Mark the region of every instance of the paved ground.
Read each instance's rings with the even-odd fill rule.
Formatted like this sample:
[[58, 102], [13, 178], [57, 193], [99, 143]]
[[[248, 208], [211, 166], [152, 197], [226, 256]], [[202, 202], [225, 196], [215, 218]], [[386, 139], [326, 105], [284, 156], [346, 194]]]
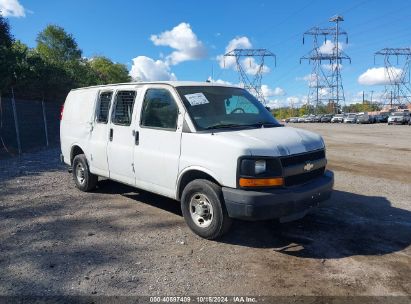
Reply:
[[202, 240], [191, 233], [184, 222], [177, 202], [108, 181], [101, 181], [97, 192], [86, 194], [76, 190], [70, 176], [58, 162], [58, 150], [49, 150], [25, 155], [21, 160], [15, 159], [0, 161], [0, 295], [34, 294], [39, 295], [238, 295], [411, 295], [411, 126], [362, 125], [298, 124], [297, 127], [313, 130], [323, 134], [328, 147], [329, 166], [336, 174], [335, 192], [329, 202], [300, 221], [281, 225], [270, 222], [251, 223], [237, 221], [227, 236], [218, 242]]

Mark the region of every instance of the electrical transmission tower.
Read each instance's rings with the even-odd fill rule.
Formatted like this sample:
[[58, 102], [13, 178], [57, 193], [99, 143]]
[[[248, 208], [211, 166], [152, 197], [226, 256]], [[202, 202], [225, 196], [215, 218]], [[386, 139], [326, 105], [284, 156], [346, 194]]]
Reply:
[[[276, 66], [276, 55], [268, 50], [266, 49], [235, 49], [223, 55], [226, 57], [234, 57], [235, 59], [240, 82], [244, 85], [244, 88], [248, 90], [260, 100], [264, 105], [266, 102], [265, 98], [262, 92], [261, 87], [262, 76], [264, 72], [265, 65], [265, 61], [266, 57], [273, 57]], [[253, 68], [251, 72], [245, 65], [250, 64], [249, 68]]]
[[[347, 32], [339, 28], [339, 22], [343, 21], [342, 16], [335, 16], [328, 21], [337, 23], [335, 27], [322, 28], [314, 27], [307, 31], [303, 35], [303, 43], [304, 45], [306, 36], [311, 36], [313, 41], [313, 48], [308, 54], [300, 58], [300, 63], [306, 59], [312, 66], [312, 71], [310, 75], [309, 83], [308, 106], [316, 110], [326, 102], [331, 106], [334, 113], [339, 112], [340, 101], [344, 102], [345, 98], [341, 74], [341, 65], [344, 60], [348, 60], [351, 64], [351, 58], [340, 48], [340, 37], [344, 37], [348, 44], [348, 36]], [[324, 39], [324, 43], [320, 42], [320, 37]], [[331, 46], [331, 49], [328, 48], [327, 43]], [[325, 65], [324, 62], [329, 64]]]
[[[411, 48], [385, 48], [375, 53], [374, 58], [374, 63], [376, 56], [384, 56], [384, 72], [388, 77], [389, 83], [385, 87], [385, 91], [382, 98], [385, 100], [385, 104], [390, 104], [391, 108], [394, 105], [399, 106], [404, 105], [407, 103], [411, 103], [411, 90], [410, 77], [411, 55]], [[394, 56], [396, 59], [396, 63], [394, 64], [390, 61]]]

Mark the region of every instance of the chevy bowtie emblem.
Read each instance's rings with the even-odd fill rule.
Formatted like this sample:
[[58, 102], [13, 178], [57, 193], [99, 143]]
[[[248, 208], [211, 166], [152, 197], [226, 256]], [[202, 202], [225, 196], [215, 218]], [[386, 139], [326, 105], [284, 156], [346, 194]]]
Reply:
[[304, 171], [310, 171], [314, 166], [315, 165], [310, 162], [307, 162], [304, 166], [304, 168], [303, 166]]

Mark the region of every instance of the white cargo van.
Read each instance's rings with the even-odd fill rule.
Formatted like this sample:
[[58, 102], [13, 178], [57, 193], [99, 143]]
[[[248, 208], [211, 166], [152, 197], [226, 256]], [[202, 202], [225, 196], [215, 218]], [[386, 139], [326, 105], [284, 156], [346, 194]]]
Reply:
[[205, 238], [212, 239], [219, 237], [229, 228], [232, 218], [253, 220], [276, 219], [288, 221], [300, 218], [312, 207], [329, 198], [333, 185], [333, 173], [327, 170], [324, 141], [319, 135], [304, 130], [281, 126], [257, 99], [242, 88], [205, 83], [181, 82], [155, 82], [151, 83], [132, 83], [91, 87], [72, 90], [68, 95], [62, 113], [61, 130], [61, 159], [72, 171], [76, 186], [83, 191], [94, 190], [99, 176], [114, 180], [180, 201], [183, 215], [189, 227], [197, 234]]

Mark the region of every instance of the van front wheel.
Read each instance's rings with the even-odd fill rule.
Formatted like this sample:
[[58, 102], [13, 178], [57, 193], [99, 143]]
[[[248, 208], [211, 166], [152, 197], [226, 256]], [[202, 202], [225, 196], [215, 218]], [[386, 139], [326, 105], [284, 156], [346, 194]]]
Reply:
[[181, 206], [183, 215], [186, 222], [189, 227], [193, 232], [202, 237], [208, 239], [214, 239], [218, 238], [228, 231], [232, 221], [229, 217], [224, 205], [224, 201], [221, 189], [222, 188], [210, 181], [202, 179], [191, 181], [184, 189], [181, 199]]
[[76, 185], [79, 190], [86, 192], [93, 190], [97, 186], [98, 177], [90, 172], [88, 165], [87, 160], [84, 154], [80, 154], [74, 157], [73, 164], [73, 177]]

